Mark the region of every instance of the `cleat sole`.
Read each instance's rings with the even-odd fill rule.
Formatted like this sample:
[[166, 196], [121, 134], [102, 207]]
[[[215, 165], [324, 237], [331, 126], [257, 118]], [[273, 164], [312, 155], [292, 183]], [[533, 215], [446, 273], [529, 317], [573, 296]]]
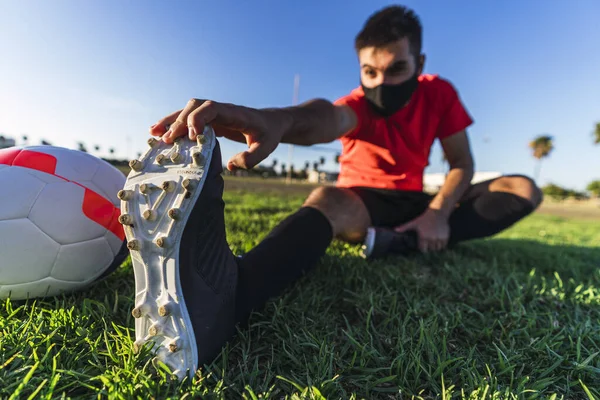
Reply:
[[[154, 342], [153, 350], [157, 359], [169, 367], [179, 379], [194, 376], [198, 367], [198, 349], [188, 310], [184, 301], [179, 274], [179, 245], [188, 218], [202, 190], [216, 143], [214, 131], [207, 125], [201, 142], [185, 139], [169, 145], [158, 139], [138, 161], [143, 167], [138, 171], [132, 169], [126, 181], [121, 203], [121, 213], [132, 217], [132, 224], [124, 226], [132, 261], [135, 278], [135, 328], [135, 346], [138, 350], [147, 342]], [[139, 305], [149, 305], [147, 312]]]

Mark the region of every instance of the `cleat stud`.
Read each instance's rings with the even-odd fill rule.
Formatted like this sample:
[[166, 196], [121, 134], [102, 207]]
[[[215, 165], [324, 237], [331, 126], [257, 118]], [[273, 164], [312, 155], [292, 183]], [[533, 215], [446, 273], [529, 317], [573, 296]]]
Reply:
[[148, 332], [150, 336], [156, 336], [161, 332], [160, 325], [157, 323], [155, 323], [151, 325]]
[[165, 162], [165, 158], [166, 158], [164, 154], [158, 154], [155, 159], [156, 163], [161, 164], [163, 164]]
[[181, 346], [180, 340], [177, 339], [179, 338], [176, 338], [168, 344], [168, 350], [172, 353], [174, 353], [180, 350]]
[[133, 344], [133, 350], [134, 354], [139, 354], [143, 347], [145, 343], [143, 340], [136, 340]]
[[184, 195], [185, 200], [186, 199], [189, 199], [191, 197], [192, 193], [191, 191], [186, 191]]
[[154, 221], [156, 219], [156, 215], [157, 215], [156, 211], [149, 209], [148, 209], [143, 212], [142, 217], [146, 220], [150, 221]]
[[157, 139], [153, 138], [149, 138], [147, 142], [150, 147], [154, 147], [158, 141]]
[[196, 165], [201, 165], [204, 161], [204, 157], [201, 152], [194, 152], [193, 154], [192, 152], [193, 163]]
[[176, 152], [170, 156], [171, 161], [174, 163], [180, 163], [183, 158], [183, 157], [180, 153]]
[[184, 374], [181, 370], [178, 369], [173, 372], [173, 379], [178, 380], [183, 380], [185, 376], [185, 372]]
[[197, 136], [197, 143], [200, 148], [201, 146], [207, 142], [207, 139], [206, 135], [202, 134]]
[[176, 220], [178, 220], [179, 219], [181, 214], [179, 210], [175, 208], [173, 208], [168, 211], [168, 215], [171, 219]]
[[143, 316], [148, 314], [150, 310], [150, 308], [148, 304], [143, 303], [133, 308], [133, 309], [131, 313], [134, 318], [140, 318]]
[[121, 200], [126, 201], [131, 199], [133, 195], [133, 191], [129, 190], [121, 190], [117, 193], [117, 197]]
[[175, 188], [175, 182], [173, 181], [166, 181], [162, 183], [162, 189], [167, 192], [172, 192]]
[[151, 190], [154, 189], [154, 185], [150, 184], [141, 184], [139, 187], [140, 192], [144, 194], [146, 194], [150, 193]]
[[127, 246], [129, 250], [139, 250], [141, 246], [140, 242], [136, 239], [131, 239], [133, 240], [128, 241]]
[[141, 318], [142, 316], [142, 311], [140, 307], [135, 307], [132, 311], [132, 316], [135, 318]]
[[133, 225], [133, 217], [129, 214], [121, 214], [118, 219], [120, 224], [125, 225]]
[[135, 171], [138, 172], [142, 170], [144, 165], [143, 164], [141, 161], [137, 160], [131, 160], [129, 163], [130, 168]]
[[185, 178], [182, 182], [182, 187], [187, 190], [192, 190], [194, 185], [194, 181], [190, 180], [189, 178]]
[[160, 237], [156, 239], [155, 244], [159, 247], [163, 248], [167, 246], [168, 242], [166, 237]]
[[165, 317], [169, 315], [170, 314], [170, 310], [168, 304], [164, 304], [166, 305], [163, 305], [158, 308], [158, 312], [159, 316]]

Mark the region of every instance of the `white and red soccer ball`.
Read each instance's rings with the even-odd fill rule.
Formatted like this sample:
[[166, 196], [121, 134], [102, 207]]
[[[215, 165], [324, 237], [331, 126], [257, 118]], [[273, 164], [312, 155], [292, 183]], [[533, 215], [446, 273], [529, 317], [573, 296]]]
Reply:
[[120, 214], [117, 193], [125, 183], [125, 175], [103, 160], [83, 152], [52, 146], [32, 146], [20, 148], [11, 148], [0, 150], [0, 298], [22, 299], [56, 295], [81, 289], [92, 283], [118, 266], [128, 254], [124, 245], [124, 232], [118, 220]]

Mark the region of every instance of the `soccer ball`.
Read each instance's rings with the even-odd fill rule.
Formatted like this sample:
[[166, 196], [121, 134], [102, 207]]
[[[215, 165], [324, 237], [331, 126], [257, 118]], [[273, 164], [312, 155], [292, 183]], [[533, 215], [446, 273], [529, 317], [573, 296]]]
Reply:
[[81, 289], [105, 276], [121, 264], [128, 254], [123, 229], [118, 220], [120, 213], [117, 193], [125, 184], [125, 175], [106, 162], [87, 153], [54, 146], [27, 146], [0, 150], [0, 298], [23, 299], [56, 295]]

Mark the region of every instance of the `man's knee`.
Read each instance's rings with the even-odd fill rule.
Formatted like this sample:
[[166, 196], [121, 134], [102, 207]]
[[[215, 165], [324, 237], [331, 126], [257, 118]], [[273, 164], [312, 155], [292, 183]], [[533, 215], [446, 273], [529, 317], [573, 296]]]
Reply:
[[322, 212], [328, 219], [332, 225], [335, 236], [351, 242], [357, 242], [362, 240], [367, 228], [370, 223], [370, 218], [367, 210], [359, 197], [353, 192], [347, 189], [343, 189], [334, 187], [320, 187], [312, 191], [303, 205], [315, 208]]
[[305, 201], [303, 206], [309, 206], [320, 209], [325, 212], [329, 212], [330, 209], [334, 210], [334, 204], [343, 201], [345, 193], [341, 189], [334, 187], [318, 187], [312, 191]]
[[490, 185], [490, 191], [499, 191], [511, 193], [526, 199], [529, 200], [536, 208], [540, 205], [543, 199], [543, 194], [539, 187], [535, 183], [532, 179], [524, 175], [510, 175], [508, 176], [504, 176], [499, 178]]

